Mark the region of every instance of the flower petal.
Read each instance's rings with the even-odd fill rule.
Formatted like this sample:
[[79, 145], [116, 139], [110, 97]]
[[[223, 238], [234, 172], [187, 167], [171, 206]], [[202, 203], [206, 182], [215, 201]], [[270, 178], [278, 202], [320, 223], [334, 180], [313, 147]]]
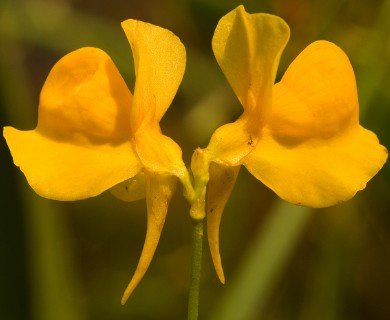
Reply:
[[208, 238], [211, 254], [215, 269], [219, 278], [222, 283], [225, 283], [225, 279], [222, 266], [219, 248], [219, 227], [223, 211], [233, 189], [240, 167], [241, 166], [233, 167], [224, 166], [215, 163], [211, 163], [210, 168], [210, 179], [207, 188], [207, 222]]
[[20, 131], [10, 127], [4, 127], [4, 136], [10, 149], [15, 163], [25, 175], [31, 187], [40, 195], [46, 198], [58, 200], [74, 200], [83, 199], [95, 196], [110, 188], [114, 185], [136, 175], [141, 169], [141, 164], [128, 141], [121, 144], [93, 144], [85, 142], [83, 146], [67, 141], [54, 139], [41, 134], [38, 130], [28, 131]]
[[317, 41], [308, 46], [290, 65], [280, 82], [274, 88], [273, 106], [270, 127], [276, 139], [295, 143], [308, 138], [328, 138], [332, 137], [357, 126], [359, 113], [358, 98], [354, 73], [348, 58], [344, 52], [334, 44], [326, 41]]
[[360, 126], [356, 126], [353, 130], [331, 139], [309, 139], [299, 144], [293, 146], [281, 143], [273, 137], [269, 130], [265, 130], [263, 135], [256, 148], [246, 159], [244, 164], [250, 172], [283, 199], [291, 203], [313, 207], [324, 207], [334, 205], [348, 200], [354, 196], [356, 192], [365, 188], [367, 182], [380, 170], [387, 158], [387, 150], [379, 144], [376, 135]]
[[336, 45], [324, 41], [314, 43], [304, 50], [293, 62], [279, 84], [275, 84], [273, 109], [270, 122], [264, 129], [255, 150], [245, 159], [244, 164], [253, 175], [287, 201], [312, 207], [325, 207], [345, 201], [353, 197], [357, 191], [364, 189], [368, 181], [380, 170], [387, 158], [387, 150], [379, 144], [377, 137], [371, 132], [360, 126], [358, 120], [358, 100], [354, 74], [348, 58]]
[[132, 102], [132, 96], [119, 72], [110, 58], [105, 52], [99, 49], [86, 47], [79, 49], [68, 54], [58, 61], [51, 70], [41, 92], [40, 98], [37, 130], [46, 134], [54, 139], [64, 139], [69, 140], [81, 135], [92, 142], [122, 142], [129, 139], [131, 133], [130, 124], [130, 110]]
[[146, 188], [147, 210], [147, 231], [144, 245], [138, 265], [135, 272], [122, 297], [122, 304], [125, 304], [130, 295], [142, 279], [150, 264], [159, 241], [161, 233], [165, 220], [169, 202], [175, 190], [177, 179], [176, 177], [168, 175], [157, 175], [146, 171]]
[[186, 58], [185, 48], [178, 38], [170, 31], [154, 25], [135, 20], [127, 20], [122, 22], [122, 26], [130, 43], [133, 52], [136, 74], [136, 80], [134, 92], [134, 102], [132, 112], [132, 121], [134, 130], [137, 130], [143, 122], [148, 121], [158, 123], [170, 105], [176, 93], [183, 76], [185, 68]]
[[272, 89], [280, 57], [289, 37], [289, 27], [281, 18], [267, 14], [250, 14], [246, 13], [243, 6], [239, 6], [221, 19], [216, 28], [212, 43], [215, 56], [220, 66], [237, 96], [244, 108], [244, 114], [234, 123], [225, 125], [217, 129], [213, 135], [207, 149], [213, 161], [230, 165], [239, 165], [242, 158], [250, 152], [256, 144], [262, 128], [269, 117], [271, 106]]
[[257, 143], [258, 137], [253, 131], [248, 128], [247, 122], [245, 118], [241, 117], [233, 123], [226, 124], [216, 129], [211, 138], [209, 144], [205, 150], [210, 160], [217, 163], [228, 166], [236, 166], [241, 164], [241, 160], [250, 152], [251, 152]]
[[164, 174], [169, 174], [181, 177], [187, 170], [182, 159], [182, 152], [179, 146], [170, 138], [161, 134], [159, 127], [156, 125], [147, 129], [140, 130], [136, 133], [135, 138], [136, 151], [144, 167], [149, 171]]
[[138, 174], [110, 188], [110, 192], [117, 198], [123, 201], [130, 202], [145, 198], [146, 194], [145, 177], [144, 171], [140, 171]]
[[271, 106], [270, 96], [281, 54], [289, 38], [289, 26], [279, 17], [267, 14], [250, 14], [246, 13], [244, 7], [241, 5], [220, 19], [215, 31], [212, 43], [213, 51], [218, 62], [234, 91], [244, 108], [256, 113], [258, 122], [263, 120], [263, 115], [268, 113]]
[[11, 150], [15, 164], [21, 168], [34, 190], [43, 197], [60, 200], [74, 200], [92, 197], [137, 174], [141, 168], [141, 164], [131, 146], [130, 111], [132, 96], [115, 65], [106, 53], [99, 49], [86, 47], [72, 52], [60, 59], [51, 70], [41, 92], [37, 128], [32, 131], [21, 131], [8, 127], [4, 128], [4, 135]]

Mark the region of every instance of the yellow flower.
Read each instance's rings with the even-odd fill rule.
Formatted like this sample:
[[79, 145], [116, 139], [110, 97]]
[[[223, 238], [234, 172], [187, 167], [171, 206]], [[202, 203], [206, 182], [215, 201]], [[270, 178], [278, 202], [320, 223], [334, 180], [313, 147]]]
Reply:
[[219, 226], [223, 210], [235, 182], [240, 166], [244, 165], [251, 173], [283, 199], [292, 203], [312, 207], [326, 207], [345, 201], [353, 197], [357, 191], [364, 189], [368, 181], [380, 170], [387, 158], [387, 150], [379, 143], [375, 134], [359, 125], [359, 108], [354, 73], [348, 58], [342, 50], [330, 42], [320, 41], [312, 43], [292, 62], [279, 83], [274, 83], [280, 56], [289, 38], [289, 27], [281, 18], [266, 14], [248, 14], [240, 5], [221, 19], [215, 31], [212, 43], [216, 59], [244, 109], [243, 113], [237, 121], [218, 128], [213, 135], [207, 148], [196, 150], [192, 162], [194, 171], [199, 171], [200, 161], [211, 164], [208, 175], [194, 172], [194, 176], [204, 177], [203, 187], [209, 179], [207, 190], [207, 211], [208, 237], [214, 264], [220, 280], [224, 283], [224, 279], [219, 250]]
[[100, 49], [88, 47], [77, 50], [65, 56], [53, 67], [44, 85], [40, 96], [38, 122], [37, 127], [30, 131], [20, 131], [10, 127], [4, 127], [4, 135], [10, 148], [15, 163], [23, 172], [32, 188], [43, 197], [59, 200], [75, 200], [93, 197], [113, 187], [112, 192], [121, 199], [131, 201], [147, 196], [147, 232], [144, 246], [137, 269], [122, 298], [123, 304], [146, 272], [158, 243], [167, 212], [168, 204], [176, 186], [177, 179], [188, 180], [188, 172], [182, 160], [180, 147], [172, 140], [161, 133], [159, 122], [171, 103], [181, 81], [185, 67], [185, 48], [177, 37], [169, 31], [153, 25], [134, 20], [126, 20], [121, 24], [131, 45], [135, 63], [136, 79], [133, 96], [109, 56]]
[[29, 131], [20, 131], [10, 127], [4, 127], [4, 134], [16, 165], [20, 167], [32, 188], [43, 197], [59, 200], [75, 200], [89, 198], [108, 190], [122, 200], [131, 201], [147, 197], [147, 231], [143, 250], [136, 270], [122, 298], [123, 304], [143, 277], [152, 259], [160, 237], [171, 197], [179, 179], [184, 186], [185, 194], [191, 205], [190, 216], [196, 221], [202, 221], [207, 210], [208, 238], [214, 266], [221, 281], [225, 282], [219, 250], [219, 227], [222, 214], [242, 165], [283, 199], [296, 204], [314, 207], [330, 206], [351, 199], [380, 170], [387, 158], [387, 150], [380, 145], [374, 133], [360, 126], [358, 101], [354, 73], [347, 57], [339, 47], [327, 41], [318, 41], [308, 46], [292, 63], [279, 83], [274, 84], [280, 57], [289, 37], [289, 27], [281, 18], [266, 14], [248, 14], [241, 5], [221, 19], [215, 31], [212, 44], [214, 53], [218, 62], [244, 109], [239, 119], [216, 129], [206, 149], [196, 149], [191, 161], [192, 180], [182, 160], [181, 149], [174, 141], [161, 133], [159, 122], [171, 103], [181, 81], [185, 67], [185, 49], [179, 39], [168, 30], [135, 20], [126, 20], [121, 24], [131, 45], [135, 63], [136, 79], [133, 97], [109, 56], [98, 48], [83, 48], [66, 55], [52, 69], [41, 91], [37, 128]]

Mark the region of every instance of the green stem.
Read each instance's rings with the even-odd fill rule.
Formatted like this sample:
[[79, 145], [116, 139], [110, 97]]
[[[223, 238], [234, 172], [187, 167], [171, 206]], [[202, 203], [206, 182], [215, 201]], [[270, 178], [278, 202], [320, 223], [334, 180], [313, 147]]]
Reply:
[[195, 221], [194, 223], [192, 237], [192, 258], [191, 277], [191, 281], [189, 294], [188, 313], [188, 320], [197, 320], [198, 318], [199, 295], [200, 283], [201, 270], [202, 258], [203, 236], [203, 221]]

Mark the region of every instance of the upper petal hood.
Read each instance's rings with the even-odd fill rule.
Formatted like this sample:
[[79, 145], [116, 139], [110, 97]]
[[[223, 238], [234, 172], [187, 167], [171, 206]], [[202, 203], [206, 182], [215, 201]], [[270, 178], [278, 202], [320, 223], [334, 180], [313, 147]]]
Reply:
[[289, 27], [281, 18], [266, 14], [247, 14], [242, 6], [239, 6], [221, 19], [216, 28], [212, 43], [214, 53], [218, 63], [223, 71], [244, 109], [244, 113], [236, 122], [222, 126], [216, 130], [211, 139], [207, 150], [215, 161], [228, 165], [239, 165], [242, 158], [248, 154], [256, 144], [262, 127], [269, 117], [271, 110], [272, 89], [280, 56], [289, 38]]
[[174, 97], [181, 82], [184, 73], [186, 60], [186, 54], [185, 49], [178, 37], [168, 30], [148, 23], [130, 19], [122, 22], [122, 26], [129, 41], [132, 49], [135, 65], [136, 79], [134, 93], [134, 101], [132, 109], [132, 124], [135, 132], [144, 122], [159, 123], [162, 117], [170, 105]]

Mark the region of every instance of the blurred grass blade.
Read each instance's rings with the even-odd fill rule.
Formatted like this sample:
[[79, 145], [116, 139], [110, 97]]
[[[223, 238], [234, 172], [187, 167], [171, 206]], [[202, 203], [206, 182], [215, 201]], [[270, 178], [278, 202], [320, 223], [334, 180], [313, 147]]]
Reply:
[[294, 251], [312, 211], [308, 208], [295, 206], [282, 201], [279, 201], [269, 213], [269, 217], [264, 227], [260, 229], [251, 246], [248, 250], [234, 279], [227, 282], [223, 296], [221, 297], [209, 319], [220, 320], [254, 319], [252, 315], [261, 315], [285, 267]]
[[387, 83], [387, 79], [389, 70], [389, 64], [388, 59], [382, 57], [384, 53], [389, 50], [388, 40], [390, 36], [390, 21], [389, 17], [390, 13], [390, 0], [384, 0], [376, 22], [373, 28], [367, 30], [367, 34], [364, 41], [360, 42], [365, 44], [358, 49], [355, 53], [355, 59], [362, 65], [361, 70], [358, 71], [358, 80], [361, 84], [358, 88], [359, 92], [360, 112], [361, 117], [363, 118], [373, 109], [369, 109], [369, 107], [378, 95], [378, 90], [383, 87], [383, 83]]
[[68, 234], [63, 219], [64, 212], [60, 211], [58, 206], [52, 201], [38, 197], [29, 190], [25, 190], [25, 196], [27, 235], [30, 267], [31, 273], [31, 291], [33, 319], [38, 320], [79, 320], [86, 319], [85, 310], [81, 292], [74, 273]]

